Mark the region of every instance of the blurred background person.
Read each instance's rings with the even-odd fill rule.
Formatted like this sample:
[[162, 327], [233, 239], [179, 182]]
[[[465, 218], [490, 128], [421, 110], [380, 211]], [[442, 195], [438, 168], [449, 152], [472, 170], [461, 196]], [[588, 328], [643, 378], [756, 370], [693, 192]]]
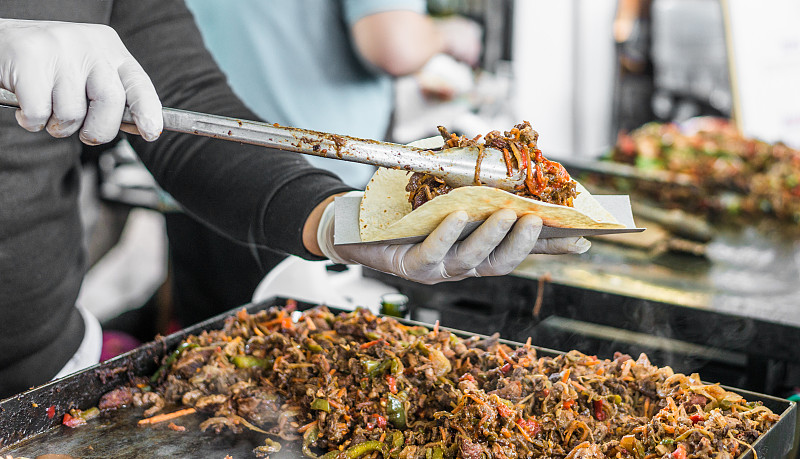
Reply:
[[[435, 19], [427, 14], [425, 0], [245, 0], [232, 4], [211, 0], [190, 0], [186, 3], [194, 14], [207, 46], [227, 76], [234, 91], [254, 112], [271, 123], [378, 140], [386, 139], [390, 127], [394, 102], [393, 79], [418, 72], [435, 54], [446, 54], [471, 66], [477, 66], [481, 55], [481, 27], [473, 21], [458, 15]], [[166, 216], [167, 233], [169, 238], [173, 304], [180, 322], [186, 325], [249, 301], [255, 288], [267, 272], [285, 258], [285, 254], [263, 253], [254, 258], [250, 248], [237, 245], [209, 230], [183, 214], [173, 213]], [[372, 166], [310, 156], [308, 160], [315, 166], [332, 171], [352, 186], [363, 189], [374, 171]]]

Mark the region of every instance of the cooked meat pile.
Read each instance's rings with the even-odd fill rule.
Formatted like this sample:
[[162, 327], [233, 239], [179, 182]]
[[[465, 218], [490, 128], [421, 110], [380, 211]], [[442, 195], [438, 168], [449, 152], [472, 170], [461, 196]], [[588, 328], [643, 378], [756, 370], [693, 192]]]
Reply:
[[653, 190], [656, 199], [674, 207], [704, 211], [724, 211], [733, 215], [754, 216], [773, 216], [789, 222], [800, 222], [800, 151], [792, 149], [781, 143], [773, 144], [742, 136], [728, 120], [711, 118], [698, 121], [699, 127], [685, 134], [677, 124], [649, 123], [627, 135], [621, 134], [611, 158], [615, 161], [633, 165], [642, 170], [661, 170], [685, 174], [693, 178], [703, 195], [663, 194], [663, 186]]
[[[329, 458], [561, 458], [734, 458], [779, 419], [769, 409], [715, 385], [703, 384], [697, 374], [688, 376], [652, 365], [644, 354], [635, 360], [627, 355], [618, 355], [612, 360], [603, 360], [574, 351], [555, 357], [538, 357], [529, 343], [515, 349], [498, 342], [497, 337], [464, 339], [443, 330], [404, 325], [391, 318], [378, 317], [364, 310], [334, 316], [325, 306], [292, 315], [292, 306], [276, 308], [250, 315], [243, 310], [226, 322], [224, 329], [188, 337], [157, 374], [150, 393], [138, 386], [119, 388], [104, 397], [105, 407], [120, 405], [120, 395], [155, 407], [147, 416], [166, 404], [184, 404], [209, 415], [202, 429], [242, 431], [245, 427], [285, 439], [302, 439], [305, 456]], [[254, 452], [262, 458], [279, 449], [279, 443], [269, 439]]]
[[[470, 139], [450, 133], [442, 126], [437, 127], [445, 142], [445, 148], [453, 148], [469, 146], [478, 146], [482, 149], [476, 162], [475, 183], [480, 186], [480, 169], [483, 147], [490, 147], [503, 152], [508, 176], [514, 175], [514, 170], [526, 172], [525, 185], [520, 187], [515, 194], [558, 205], [572, 206], [572, 201], [576, 196], [575, 183], [561, 164], [545, 159], [537, 145], [538, 133], [533, 130], [529, 122], [525, 121], [501, 135], [500, 131], [492, 131], [486, 134], [483, 144], [479, 142], [480, 136]], [[446, 194], [452, 190], [441, 178], [421, 173], [413, 173], [405, 190], [410, 192], [409, 200], [413, 210], [437, 196]]]

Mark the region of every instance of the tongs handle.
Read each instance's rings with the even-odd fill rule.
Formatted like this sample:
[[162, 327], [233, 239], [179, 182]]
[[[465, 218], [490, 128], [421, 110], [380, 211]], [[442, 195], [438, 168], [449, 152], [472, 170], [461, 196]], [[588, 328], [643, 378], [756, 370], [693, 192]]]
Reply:
[[[163, 108], [164, 130], [209, 137], [313, 155], [395, 169], [426, 173], [442, 178], [453, 187], [475, 184], [475, 158], [468, 159], [468, 155], [449, 154], [439, 155], [432, 151], [396, 144], [264, 123], [170, 108]], [[481, 164], [480, 180], [483, 184], [509, 190], [515, 189], [522, 181], [521, 176], [507, 177], [503, 160], [487, 156]], [[19, 108], [18, 100], [13, 93], [0, 88], [0, 106]], [[123, 124], [134, 125], [133, 119], [127, 106], [122, 119]]]

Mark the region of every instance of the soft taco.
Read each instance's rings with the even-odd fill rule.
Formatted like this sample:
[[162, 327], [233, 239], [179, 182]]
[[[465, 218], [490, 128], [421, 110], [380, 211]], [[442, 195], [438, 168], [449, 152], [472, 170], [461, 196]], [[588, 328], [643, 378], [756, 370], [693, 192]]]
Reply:
[[[379, 168], [366, 187], [359, 214], [359, 228], [362, 242], [368, 242], [428, 235], [450, 213], [460, 210], [466, 211], [470, 221], [482, 221], [498, 209], [505, 208], [515, 210], [518, 216], [531, 213], [540, 217], [546, 226], [563, 228], [614, 229], [625, 228], [578, 183], [572, 180], [560, 164], [545, 159], [536, 146], [537, 135], [526, 121], [502, 135], [495, 131], [486, 135], [485, 145], [504, 150], [509, 173], [527, 169], [526, 185], [513, 193], [486, 186], [466, 186], [452, 189], [439, 179], [402, 170]], [[441, 138], [425, 139], [411, 145], [429, 149], [444, 147], [440, 154], [447, 155], [447, 148], [473, 144], [479, 140], [456, 137], [440, 127]], [[476, 168], [481, 163], [476, 159]]]

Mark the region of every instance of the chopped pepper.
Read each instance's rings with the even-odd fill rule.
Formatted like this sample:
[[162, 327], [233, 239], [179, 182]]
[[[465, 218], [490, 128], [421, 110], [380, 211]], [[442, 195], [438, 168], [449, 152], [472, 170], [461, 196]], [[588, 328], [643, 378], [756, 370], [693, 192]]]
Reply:
[[189, 349], [195, 348], [199, 345], [192, 343], [184, 342], [179, 345], [169, 356], [153, 375], [150, 379], [150, 383], [156, 383], [160, 379], [162, 374], [179, 358], [182, 353]]
[[313, 459], [317, 459], [319, 457], [311, 451], [309, 447], [313, 444], [318, 440], [319, 432], [319, 428], [316, 424], [310, 428], [304, 433], [303, 438], [302, 451], [304, 455]]
[[314, 410], [319, 410], [327, 412], [330, 412], [330, 404], [328, 400], [319, 398], [315, 398], [311, 403], [310, 407]]
[[249, 368], [260, 367], [265, 369], [271, 366], [272, 362], [269, 361], [269, 359], [263, 359], [250, 355], [236, 355], [230, 358], [230, 360], [236, 367], [241, 368]]
[[593, 405], [595, 418], [599, 421], [604, 421], [607, 417], [606, 413], [603, 409], [603, 405], [604, 403], [602, 399], [593, 401]]
[[401, 398], [389, 393], [387, 400], [386, 408], [387, 412], [387, 420], [396, 428], [401, 429], [406, 427], [406, 416], [403, 401]]

